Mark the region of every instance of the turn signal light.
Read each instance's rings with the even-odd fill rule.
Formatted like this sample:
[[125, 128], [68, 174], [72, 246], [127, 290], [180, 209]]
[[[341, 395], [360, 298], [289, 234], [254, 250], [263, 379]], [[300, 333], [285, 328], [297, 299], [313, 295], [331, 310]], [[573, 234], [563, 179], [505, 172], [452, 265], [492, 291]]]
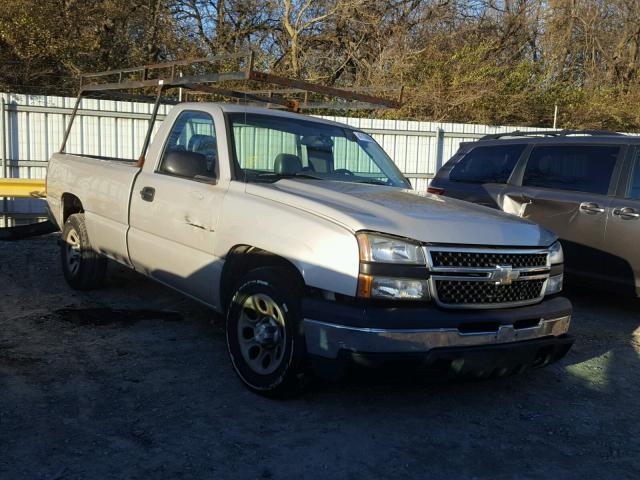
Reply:
[[357, 292], [357, 296], [361, 298], [371, 298], [371, 289], [373, 280], [372, 276], [364, 274], [359, 274]]
[[432, 187], [428, 187], [427, 190], [427, 192], [433, 194], [440, 195], [444, 194], [444, 189], [442, 188]]
[[357, 296], [361, 298], [383, 299], [390, 300], [430, 300], [428, 280], [422, 279], [396, 278], [390, 277], [372, 276], [364, 274], [360, 274], [358, 280], [358, 287]]

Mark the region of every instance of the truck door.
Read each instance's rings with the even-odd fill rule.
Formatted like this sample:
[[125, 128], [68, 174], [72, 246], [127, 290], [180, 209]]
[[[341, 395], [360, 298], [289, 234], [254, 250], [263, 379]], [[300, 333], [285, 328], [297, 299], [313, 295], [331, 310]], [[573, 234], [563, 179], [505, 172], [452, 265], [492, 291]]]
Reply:
[[211, 116], [203, 112], [185, 110], [179, 114], [170, 130], [158, 161], [150, 168], [146, 165], [137, 178], [132, 192], [130, 210], [130, 227], [128, 235], [129, 255], [135, 268], [159, 281], [212, 305], [217, 305], [217, 293], [214, 289], [214, 281], [221, 266], [219, 259], [213, 255], [215, 230], [222, 203], [225, 187], [216, 183], [219, 177], [218, 153], [215, 124]]
[[615, 187], [614, 174], [622, 149], [620, 145], [566, 144], [559, 145], [541, 144], [534, 146], [521, 173], [520, 186], [511, 186], [505, 190], [502, 200], [504, 210], [531, 220], [556, 233], [561, 238], [565, 253], [565, 265], [568, 272], [596, 279], [606, 279], [608, 257], [604, 249], [606, 211], [610, 203], [609, 191]]

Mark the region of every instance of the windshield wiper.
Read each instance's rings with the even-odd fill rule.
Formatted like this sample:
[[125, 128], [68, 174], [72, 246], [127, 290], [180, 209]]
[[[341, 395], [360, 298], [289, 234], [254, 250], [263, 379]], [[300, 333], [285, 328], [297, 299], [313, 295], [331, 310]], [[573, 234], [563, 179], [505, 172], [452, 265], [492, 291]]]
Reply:
[[297, 173], [288, 174], [266, 173], [259, 174], [253, 179], [260, 181], [276, 182], [283, 179], [293, 179], [297, 178], [317, 180], [347, 181], [353, 183], [359, 183], [376, 185], [389, 186], [389, 183], [376, 179], [371, 178], [359, 180], [351, 180], [348, 176], [345, 178], [333, 178], [315, 175], [311, 172], [295, 172]]
[[299, 173], [288, 174], [266, 173], [259, 174], [254, 177], [254, 180], [261, 181], [272, 182], [276, 182], [283, 179], [302, 178], [312, 179], [317, 180], [323, 180], [322, 177], [315, 176], [311, 174], [303, 172], [297, 172]]
[[358, 183], [369, 184], [378, 185], [388, 186], [390, 185], [386, 182], [375, 179], [366, 179], [362, 180], [359, 180], [354, 183]]
[[324, 178], [314, 175], [310, 173], [303, 172], [299, 172], [292, 175], [282, 175], [284, 178], [293, 177], [303, 178], [319, 180], [324, 180]]

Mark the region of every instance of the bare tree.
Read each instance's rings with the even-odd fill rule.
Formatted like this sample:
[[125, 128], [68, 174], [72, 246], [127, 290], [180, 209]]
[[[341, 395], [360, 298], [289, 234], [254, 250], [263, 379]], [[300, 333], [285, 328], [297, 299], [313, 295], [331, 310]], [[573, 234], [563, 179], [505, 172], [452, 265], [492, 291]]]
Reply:
[[560, 105], [561, 125], [640, 130], [640, 20], [640, 0], [107, 0], [103, 2], [4, 0], [0, 15], [0, 86], [7, 90], [35, 92], [74, 90], [74, 75], [80, 71], [127, 66], [160, 60], [252, 48], [258, 52], [257, 61], [273, 71], [331, 85], [380, 88], [401, 85], [408, 87], [405, 106], [399, 111], [384, 114], [411, 118], [490, 123], [550, 124], [554, 105]]

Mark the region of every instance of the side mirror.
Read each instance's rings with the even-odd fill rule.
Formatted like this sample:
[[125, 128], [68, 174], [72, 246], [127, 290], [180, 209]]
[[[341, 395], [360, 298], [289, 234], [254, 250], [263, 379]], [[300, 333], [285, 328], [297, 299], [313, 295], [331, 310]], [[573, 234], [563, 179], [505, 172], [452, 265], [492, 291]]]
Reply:
[[189, 178], [204, 177], [213, 179], [215, 176], [215, 164], [212, 162], [208, 162], [206, 156], [199, 153], [187, 151], [169, 151], [164, 159], [161, 168], [162, 172], [177, 176]]

